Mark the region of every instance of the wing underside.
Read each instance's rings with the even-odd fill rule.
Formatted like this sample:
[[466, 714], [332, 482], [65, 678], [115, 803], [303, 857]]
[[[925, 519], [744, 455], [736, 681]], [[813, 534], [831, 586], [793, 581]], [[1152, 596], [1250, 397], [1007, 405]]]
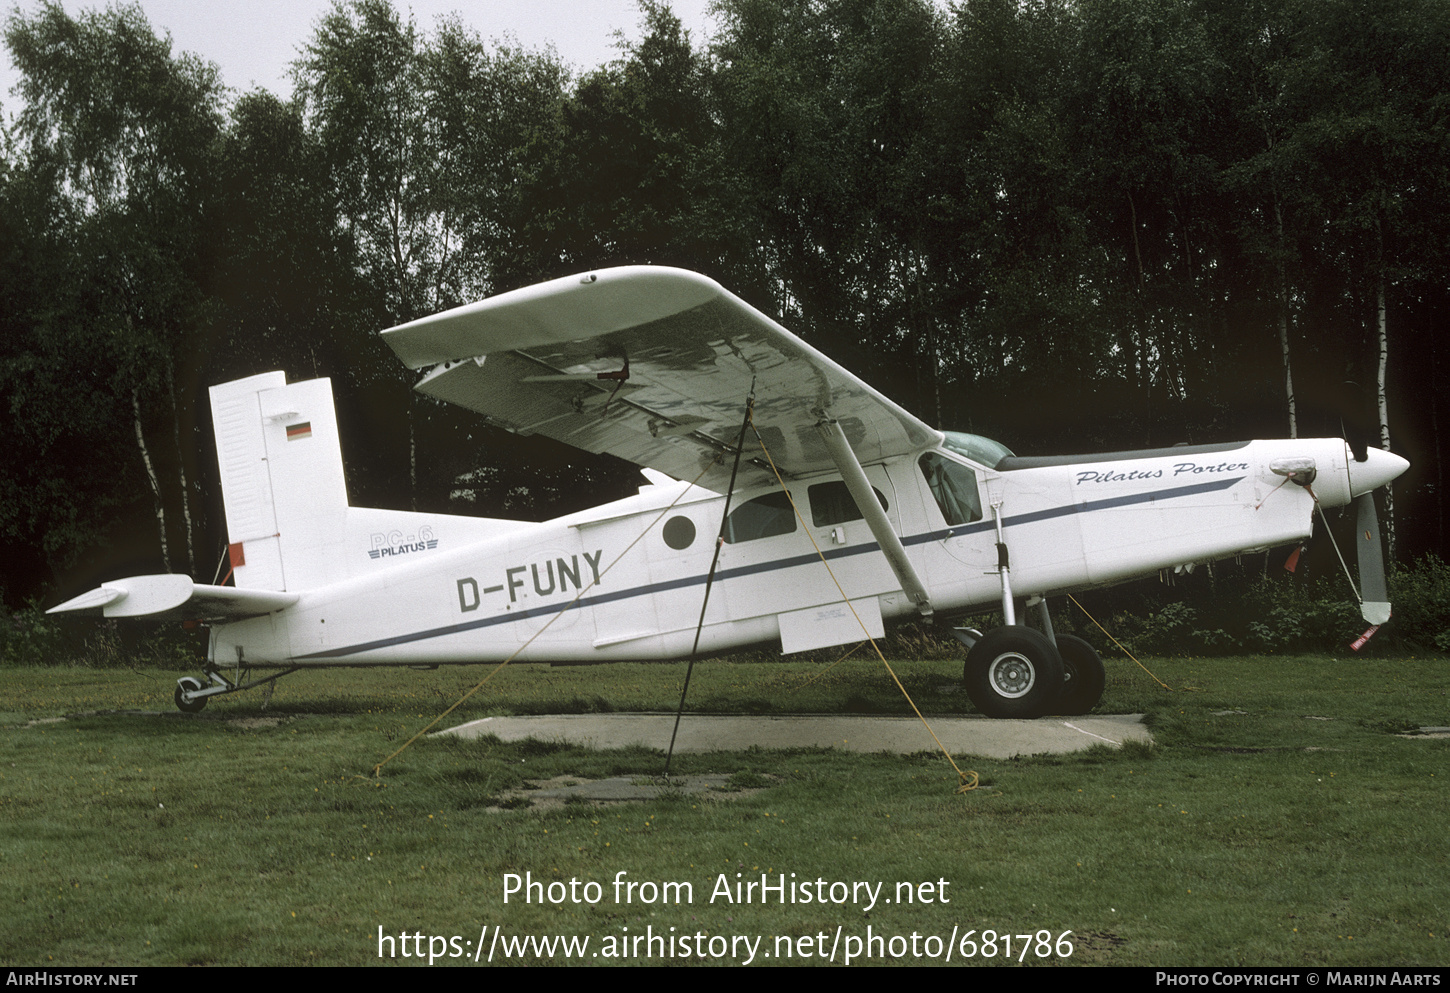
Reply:
[[[587, 451], [611, 454], [721, 492], [727, 487], [737, 439], [749, 396], [754, 393], [754, 423], [777, 466], [788, 476], [806, 475], [835, 467], [815, 425], [825, 420], [838, 420], [860, 462], [871, 463], [933, 445], [940, 434], [708, 278], [682, 270], [643, 266], [612, 269], [551, 281], [391, 329], [383, 337], [409, 367], [429, 370], [417, 387], [423, 393], [479, 411], [493, 423], [519, 433], [544, 435]], [[737, 487], [773, 482], [760, 446], [748, 432]]]

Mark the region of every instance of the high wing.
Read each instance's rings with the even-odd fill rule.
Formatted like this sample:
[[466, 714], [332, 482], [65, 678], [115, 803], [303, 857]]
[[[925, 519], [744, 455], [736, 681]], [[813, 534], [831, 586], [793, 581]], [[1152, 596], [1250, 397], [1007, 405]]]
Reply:
[[[390, 329], [382, 336], [404, 363], [414, 369], [431, 368], [417, 386], [420, 392], [476, 410], [496, 424], [522, 434], [538, 433], [591, 452], [611, 454], [686, 480], [723, 493], [728, 486], [736, 441], [748, 396], [755, 390], [754, 422], [781, 473], [793, 477], [836, 468], [816, 424], [837, 420], [860, 463], [877, 461], [939, 444], [942, 435], [707, 277], [673, 268], [634, 265], [569, 276], [503, 294]], [[747, 434], [738, 487], [774, 482], [759, 445]]]

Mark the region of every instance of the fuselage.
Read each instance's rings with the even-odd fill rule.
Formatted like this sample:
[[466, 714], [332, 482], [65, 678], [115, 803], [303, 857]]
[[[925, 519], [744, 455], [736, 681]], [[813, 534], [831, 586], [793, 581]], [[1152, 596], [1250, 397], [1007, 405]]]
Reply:
[[[634, 497], [540, 524], [516, 527], [467, 544], [447, 532], [454, 519], [459, 539], [471, 533], [467, 518], [431, 517], [429, 542], [408, 541], [349, 578], [301, 591], [297, 603], [276, 613], [212, 627], [211, 656], [215, 664], [357, 665], [454, 664], [505, 660], [601, 661], [683, 657], [693, 646], [726, 498], [681, 482], [646, 486]], [[1355, 464], [1343, 441], [1332, 439], [1261, 441], [1069, 458], [973, 457], [949, 435], [947, 446], [863, 467], [914, 567], [926, 583], [936, 617], [948, 617], [1002, 602], [998, 521], [1014, 594], [1051, 594], [1122, 582], [1180, 564], [1207, 561], [1303, 540], [1310, 532], [1314, 499], [1336, 507], [1398, 475], [1404, 461], [1382, 452]], [[765, 642], [795, 651], [862, 640], [862, 627], [876, 636], [886, 622], [916, 614], [838, 474], [788, 479], [789, 503], [777, 487], [735, 493], [699, 639], [701, 654]], [[1313, 460], [1315, 480], [1307, 487], [1281, 474], [1287, 460]]]

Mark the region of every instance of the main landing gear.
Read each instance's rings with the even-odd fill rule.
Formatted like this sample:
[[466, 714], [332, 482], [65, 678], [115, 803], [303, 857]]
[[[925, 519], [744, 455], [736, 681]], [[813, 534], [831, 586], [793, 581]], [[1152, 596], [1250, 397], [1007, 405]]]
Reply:
[[984, 634], [968, 629], [953, 629], [953, 634], [970, 648], [964, 670], [964, 686], [975, 707], [987, 717], [1026, 719], [1052, 714], [1075, 715], [1088, 714], [1100, 699], [1105, 685], [1105, 669], [1096, 651], [1085, 640], [1069, 635], [1054, 635], [1045, 599], [1036, 598], [1028, 604], [1039, 606], [1044, 632], [1019, 624], [1003, 625]]
[[1090, 712], [1100, 700], [1105, 687], [1105, 670], [1102, 660], [1094, 648], [1083, 639], [1070, 635], [1060, 635], [1056, 637], [1057, 648], [1064, 664], [1064, 683], [1054, 711], [1063, 715], [1084, 715]]
[[1064, 685], [1064, 665], [1058, 650], [1044, 634], [1025, 626], [1009, 625], [994, 629], [982, 637], [969, 651], [964, 672], [964, 682], [969, 697], [980, 712], [993, 718], [1035, 718], [1045, 713], [1061, 693]]
[[233, 671], [233, 678], [229, 679], [217, 669], [208, 667], [203, 672], [212, 685], [208, 686], [200, 679], [191, 676], [178, 679], [174, 697], [175, 704], [182, 713], [197, 714], [204, 708], [211, 697], [233, 693], [265, 685], [263, 709], [270, 700], [275, 680], [296, 671], [299, 667], [290, 668], [256, 680], [251, 680], [251, 668], [241, 668]]

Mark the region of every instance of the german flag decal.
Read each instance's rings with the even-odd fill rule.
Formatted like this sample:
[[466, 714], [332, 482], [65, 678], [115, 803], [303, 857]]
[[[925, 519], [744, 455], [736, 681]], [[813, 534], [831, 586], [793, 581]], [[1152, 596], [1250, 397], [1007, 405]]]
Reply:
[[286, 431], [287, 441], [292, 441], [310, 438], [312, 433], [311, 431], [310, 422], [300, 422], [302, 423], [287, 426]]

